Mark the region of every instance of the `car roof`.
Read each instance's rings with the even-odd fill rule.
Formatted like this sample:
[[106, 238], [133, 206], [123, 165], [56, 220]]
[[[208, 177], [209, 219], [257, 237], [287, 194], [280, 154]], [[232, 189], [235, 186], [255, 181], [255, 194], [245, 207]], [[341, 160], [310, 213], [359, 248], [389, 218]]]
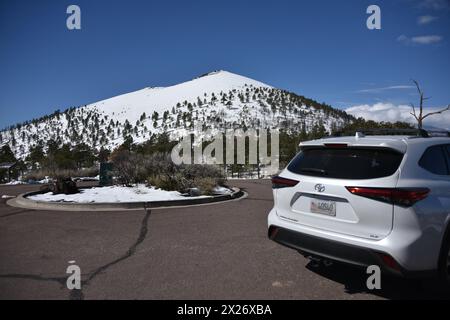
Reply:
[[327, 144], [345, 144], [352, 147], [383, 147], [393, 149], [405, 154], [408, 145], [417, 144], [421, 144], [432, 145], [440, 143], [450, 143], [450, 139], [447, 137], [430, 137], [426, 138], [417, 136], [397, 135], [370, 135], [366, 136], [357, 134], [354, 136], [331, 137], [308, 141], [302, 142], [298, 145], [301, 147], [314, 146], [323, 146]]

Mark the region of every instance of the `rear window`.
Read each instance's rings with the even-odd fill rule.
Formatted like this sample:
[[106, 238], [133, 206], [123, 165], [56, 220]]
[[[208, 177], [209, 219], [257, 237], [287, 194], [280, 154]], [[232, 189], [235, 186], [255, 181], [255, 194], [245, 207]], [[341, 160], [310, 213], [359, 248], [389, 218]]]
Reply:
[[446, 156], [444, 152], [443, 146], [438, 145], [427, 148], [423, 155], [419, 161], [419, 165], [426, 170], [434, 174], [441, 175], [448, 175], [448, 170], [446, 160], [445, 158]]
[[335, 148], [315, 147], [313, 148], [305, 148], [292, 160], [287, 169], [292, 172], [299, 174], [311, 176], [317, 176], [341, 179], [371, 179], [389, 176], [395, 173], [399, 166], [403, 158], [403, 154], [387, 148]]

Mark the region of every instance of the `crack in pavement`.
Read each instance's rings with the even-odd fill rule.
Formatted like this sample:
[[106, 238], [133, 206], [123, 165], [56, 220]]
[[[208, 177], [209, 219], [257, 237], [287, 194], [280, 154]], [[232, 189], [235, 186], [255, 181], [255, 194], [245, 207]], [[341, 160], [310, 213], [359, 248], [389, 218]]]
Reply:
[[147, 234], [148, 230], [148, 220], [152, 211], [146, 209], [146, 213], [142, 221], [139, 235], [137, 239], [133, 245], [129, 248], [125, 254], [109, 263], [102, 266], [93, 271], [87, 280], [85, 280], [86, 284], [87, 284], [99, 274], [108, 268], [122, 261], [127, 259], [132, 256], [135, 252], [138, 246], [145, 238]]
[[2, 274], [1, 276], [0, 274], [0, 278], [13, 278], [28, 279], [42, 281], [55, 281], [61, 284], [63, 286], [66, 280], [66, 277], [46, 277], [38, 275], [24, 274]]
[[[144, 208], [145, 212], [146, 212], [142, 221], [140, 229], [138, 238], [136, 240], [123, 255], [108, 263], [99, 267], [90, 273], [87, 279], [81, 281], [81, 287], [88, 286], [95, 277], [109, 268], [114, 265], [129, 258], [135, 254], [137, 248], [145, 239], [147, 235], [148, 231], [148, 221], [151, 214], [151, 210]], [[67, 277], [46, 277], [38, 275], [26, 274], [0, 274], [0, 278], [9, 278], [28, 279], [40, 281], [53, 281], [59, 283], [63, 288], [66, 283]], [[69, 300], [83, 300], [84, 298], [83, 289], [74, 289], [70, 291]]]
[[3, 218], [16, 215], [25, 213], [34, 211], [36, 210], [30, 209], [26, 209], [18, 211], [3, 215], [0, 216], [0, 218]]
[[[0, 275], [0, 278], [9, 278], [24, 279], [40, 281], [52, 281], [56, 282], [60, 284], [61, 288], [65, 287], [67, 277], [46, 277], [38, 275], [22, 274], [6, 274], [4, 275]], [[70, 300], [82, 300], [83, 298], [81, 290], [80, 290], [75, 289], [70, 291], [70, 297], [69, 295]]]

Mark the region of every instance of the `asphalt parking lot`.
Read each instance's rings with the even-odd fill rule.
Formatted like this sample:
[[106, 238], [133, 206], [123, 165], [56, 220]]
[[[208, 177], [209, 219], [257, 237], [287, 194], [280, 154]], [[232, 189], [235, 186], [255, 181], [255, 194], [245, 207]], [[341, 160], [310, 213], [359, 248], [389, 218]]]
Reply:
[[[340, 265], [319, 268], [295, 251], [281, 246], [267, 239], [266, 216], [272, 205], [270, 181], [266, 180], [231, 181], [230, 184], [243, 188], [248, 192], [248, 198], [237, 201], [185, 208], [174, 208], [148, 211], [76, 212], [43, 211], [15, 208], [6, 205], [6, 199], [0, 199], [0, 299], [397, 299], [450, 298], [447, 294], [438, 291], [423, 282], [383, 277], [381, 290], [369, 291], [365, 285], [367, 276], [363, 270]], [[70, 291], [66, 286], [66, 269], [72, 259], [82, 270], [82, 289]], [[0, 186], [0, 195], [16, 195], [28, 191], [36, 190], [39, 186]]]

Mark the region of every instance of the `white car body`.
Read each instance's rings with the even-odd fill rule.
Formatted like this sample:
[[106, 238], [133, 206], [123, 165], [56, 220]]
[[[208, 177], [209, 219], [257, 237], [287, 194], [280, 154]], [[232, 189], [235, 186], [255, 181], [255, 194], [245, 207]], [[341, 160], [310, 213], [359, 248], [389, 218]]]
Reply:
[[[273, 189], [274, 205], [268, 216], [269, 236], [272, 240], [298, 250], [306, 255], [316, 256], [363, 266], [377, 264], [385, 271], [408, 276], [422, 275], [437, 271], [442, 254], [443, 243], [449, 239], [447, 235], [450, 219], [450, 175], [440, 175], [432, 173], [417, 164], [428, 147], [439, 145], [450, 145], [450, 139], [446, 137], [376, 136], [357, 135], [353, 137], [343, 137], [329, 138], [305, 142], [300, 144], [301, 151], [310, 148], [340, 148], [357, 149], [372, 148], [397, 152], [403, 155], [400, 163], [394, 173], [388, 176], [365, 179], [343, 179], [317, 175], [294, 173], [286, 168], [279, 175], [279, 179], [289, 179], [299, 182], [292, 186]], [[388, 202], [351, 193], [355, 191], [360, 192], [366, 188], [376, 191], [392, 190], [403, 197], [403, 193], [408, 192], [408, 197], [425, 197], [410, 206]], [[326, 214], [316, 213], [325, 210]], [[381, 164], [375, 163], [374, 167]]]

